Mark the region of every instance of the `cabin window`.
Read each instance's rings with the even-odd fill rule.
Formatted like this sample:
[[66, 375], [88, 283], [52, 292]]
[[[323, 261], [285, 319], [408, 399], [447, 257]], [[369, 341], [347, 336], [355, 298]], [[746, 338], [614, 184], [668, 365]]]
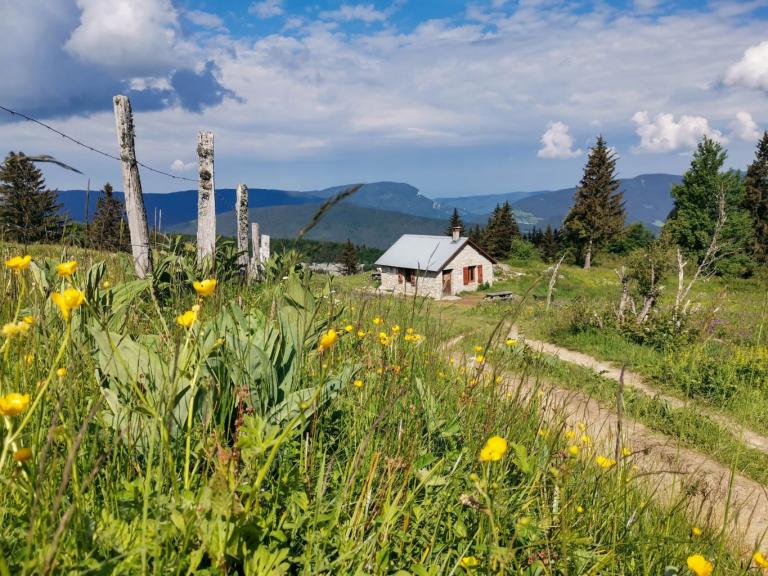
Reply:
[[416, 278], [416, 271], [412, 269], [398, 268], [398, 283], [403, 284], [404, 282], [415, 286]]
[[468, 285], [477, 281], [477, 266], [468, 266], [463, 268], [463, 275], [464, 285]]

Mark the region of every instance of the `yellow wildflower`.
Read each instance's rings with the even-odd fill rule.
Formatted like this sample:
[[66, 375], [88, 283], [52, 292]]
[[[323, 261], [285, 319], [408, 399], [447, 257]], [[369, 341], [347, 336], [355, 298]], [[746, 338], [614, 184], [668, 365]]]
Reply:
[[508, 450], [508, 444], [506, 440], [499, 436], [493, 436], [488, 439], [485, 445], [481, 450], [480, 455], [480, 462], [499, 461]]
[[485, 356], [481, 355], [483, 354], [478, 354], [475, 358], [475, 362], [480, 365], [484, 364], [485, 362]]
[[360, 379], [356, 379], [355, 381], [354, 379], [353, 385], [357, 388], [362, 388], [364, 384], [362, 380]]
[[587, 446], [591, 445], [591, 437], [585, 434], [582, 434], [580, 438], [581, 442], [583, 445]]
[[357, 335], [360, 338], [364, 338], [367, 334], [367, 332], [361, 329], [362, 330], [358, 330]]
[[217, 285], [217, 280], [212, 278], [199, 281], [193, 281], [193, 287], [199, 296], [203, 297], [207, 297], [212, 295]]
[[57, 265], [56, 268], [57, 274], [61, 277], [70, 277], [76, 272], [78, 265], [77, 261], [73, 260], [71, 261], [63, 262]]
[[401, 329], [400, 326], [396, 324], [397, 325], [393, 325], [391, 328], [392, 333], [396, 334], [400, 332]]
[[34, 317], [30, 315], [29, 315], [22, 317], [22, 322], [30, 326], [34, 325], [35, 321]]
[[505, 343], [508, 347], [512, 347], [516, 346], [518, 341], [516, 339], [512, 338], [507, 338], [509, 339], [506, 339]]
[[711, 576], [714, 566], [700, 554], [695, 554], [687, 558], [687, 567], [697, 576]]
[[320, 341], [320, 351], [331, 348], [337, 341], [338, 337], [337, 332], [333, 329], [330, 329], [321, 336]]
[[413, 335], [415, 332], [414, 328], [410, 327], [406, 329], [406, 334]]
[[24, 356], [24, 361], [29, 365], [33, 364], [34, 360], [34, 354], [31, 354], [31, 353]]
[[575, 436], [575, 432], [571, 430], [569, 430], [565, 432], [565, 438], [568, 440], [570, 440], [574, 438]]
[[110, 281], [106, 280], [104, 280], [101, 284], [101, 288], [105, 290], [109, 289], [111, 286], [111, 285]]
[[702, 535], [703, 534], [703, 530], [699, 527], [693, 526], [691, 529], [691, 535], [694, 537], [698, 537]]
[[576, 445], [572, 445], [568, 447], [568, 453], [572, 456], [578, 456], [580, 451], [579, 447]]
[[616, 461], [612, 459], [602, 456], [597, 456], [595, 459], [596, 464], [600, 467], [604, 469], [609, 469], [616, 465]]
[[5, 416], [16, 416], [26, 410], [29, 404], [30, 399], [29, 394], [10, 393], [0, 397], [0, 415]]
[[67, 370], [65, 367], [61, 367], [57, 369], [56, 373], [59, 378], [64, 378], [67, 374]]
[[578, 424], [577, 422], [577, 427], [581, 432], [585, 432], [586, 430], [586, 424], [583, 422], [579, 422]]
[[181, 326], [188, 329], [191, 328], [197, 319], [197, 310], [191, 309], [176, 317], [176, 323]]
[[354, 330], [354, 327], [350, 324], [349, 324], [344, 327], [345, 332], [350, 333]]
[[5, 261], [5, 266], [10, 269], [19, 272], [28, 268], [31, 262], [31, 255], [26, 255], [24, 256], [16, 256]]
[[373, 324], [379, 326], [377, 325], [381, 325], [383, 322], [382, 318], [379, 316], [375, 316], [373, 319]]
[[752, 559], [756, 566], [762, 569], [768, 569], [768, 559], [759, 551], [757, 551], [753, 554]]
[[477, 557], [473, 556], [466, 556], [461, 558], [459, 565], [463, 568], [468, 570], [476, 567], [479, 565], [479, 561]]
[[580, 514], [584, 512], [584, 508], [580, 505], [579, 504], [576, 508], [576, 512]]
[[13, 460], [17, 462], [24, 462], [28, 460], [32, 457], [32, 453], [31, 449], [27, 447], [23, 447], [15, 451], [12, 456]]
[[625, 446], [623, 447], [622, 448], [622, 456], [626, 458], [632, 455], [632, 452], [630, 448]]
[[477, 355], [477, 353], [481, 353], [483, 351], [483, 347], [478, 345], [475, 345], [473, 348], [474, 351]]
[[58, 307], [62, 316], [65, 320], [69, 320], [72, 311], [82, 305], [85, 300], [85, 296], [83, 292], [77, 289], [71, 288], [61, 293], [55, 292], [52, 296], [52, 300]]
[[0, 334], [4, 337], [8, 339], [14, 338], [14, 337], [25, 334], [29, 329], [30, 325], [22, 321], [20, 322], [12, 323], [8, 323], [4, 324], [0, 330]]

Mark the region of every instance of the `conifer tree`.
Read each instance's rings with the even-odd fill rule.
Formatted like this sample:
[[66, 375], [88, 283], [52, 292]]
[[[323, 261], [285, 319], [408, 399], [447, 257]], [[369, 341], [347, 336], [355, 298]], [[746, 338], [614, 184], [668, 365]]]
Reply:
[[568, 239], [577, 249], [583, 262], [584, 269], [590, 269], [594, 252], [605, 244], [614, 240], [623, 229], [626, 214], [623, 202], [623, 193], [618, 191], [619, 182], [616, 176], [616, 156], [608, 147], [604, 138], [599, 136], [595, 145], [591, 148], [582, 178], [576, 190], [574, 203], [564, 221], [564, 226]]
[[711, 243], [717, 224], [721, 197], [723, 198], [726, 218], [718, 240], [721, 255], [717, 268], [720, 273], [744, 274], [750, 269], [751, 263], [744, 250], [751, 245], [754, 236], [748, 211], [744, 208], [745, 196], [744, 182], [739, 172], [733, 170], [721, 171], [728, 155], [723, 146], [708, 137], [704, 137], [693, 156], [690, 168], [683, 176], [682, 183], [672, 188], [674, 206], [664, 226], [664, 231], [675, 244], [688, 256], [701, 263]]
[[449, 224], [446, 230], [446, 235], [452, 235], [454, 227], [460, 228], [460, 234], [464, 234], [465, 227], [464, 223], [460, 216], [457, 209], [455, 207], [451, 216], [449, 220]]
[[486, 250], [484, 243], [483, 231], [479, 224], [475, 224], [475, 226], [470, 230], [469, 235], [469, 239], [473, 241], [476, 244]]
[[33, 242], [56, 241], [61, 237], [62, 223], [58, 215], [60, 208], [55, 191], [46, 188], [45, 180], [41, 171], [22, 153], [9, 152], [0, 168], [0, 226], [6, 239], [26, 244]]
[[559, 243], [555, 232], [549, 224], [541, 239], [540, 248], [543, 259], [547, 262], [551, 262], [556, 261], [559, 250]]
[[768, 131], [765, 131], [757, 146], [755, 159], [748, 167], [745, 180], [745, 197], [744, 206], [750, 215], [754, 232], [754, 237], [751, 244], [751, 252], [757, 260], [763, 263], [768, 262]]
[[343, 271], [345, 275], [352, 275], [356, 273], [358, 269], [358, 255], [357, 250], [348, 238], [342, 253], [341, 262]]
[[124, 217], [124, 205], [122, 201], [114, 197], [112, 185], [107, 182], [102, 189], [103, 196], [98, 199], [91, 230], [91, 236], [96, 245], [102, 249], [112, 251], [127, 250], [129, 246], [128, 237]]
[[519, 228], [508, 200], [502, 207], [497, 204], [493, 212], [490, 217], [487, 225], [483, 232], [483, 240], [482, 245], [492, 256], [498, 259], [504, 258], [509, 255], [512, 245], [512, 241], [521, 237]]

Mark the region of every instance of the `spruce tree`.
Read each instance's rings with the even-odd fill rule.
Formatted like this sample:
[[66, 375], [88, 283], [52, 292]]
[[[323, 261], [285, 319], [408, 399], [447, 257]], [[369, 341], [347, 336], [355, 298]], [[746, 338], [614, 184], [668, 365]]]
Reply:
[[60, 208], [55, 191], [46, 188], [45, 180], [41, 171], [22, 153], [9, 152], [0, 168], [0, 226], [6, 239], [25, 244], [44, 241], [58, 241], [61, 235], [62, 223], [58, 215]]
[[596, 250], [615, 239], [623, 229], [626, 214], [623, 202], [623, 193], [618, 190], [619, 182], [616, 176], [616, 156], [608, 147], [604, 138], [599, 136], [595, 145], [591, 148], [582, 178], [576, 190], [574, 203], [564, 221], [564, 226], [568, 239], [577, 249], [582, 259], [584, 269], [590, 269], [593, 255]]
[[469, 235], [469, 239], [479, 246], [485, 249], [486, 248], [484, 245], [483, 231], [479, 224], [475, 224], [475, 226], [470, 230]]
[[511, 250], [513, 240], [521, 237], [520, 231], [509, 202], [507, 200], [502, 207], [497, 204], [489, 219], [488, 223], [483, 233], [483, 246], [494, 258], [501, 259], [507, 257]]
[[722, 145], [705, 136], [693, 156], [690, 168], [684, 175], [682, 183], [672, 188], [674, 206], [664, 226], [664, 231], [675, 244], [689, 257], [701, 262], [711, 243], [718, 219], [720, 198], [724, 197], [726, 219], [718, 240], [721, 256], [717, 270], [722, 273], [743, 274], [749, 271], [751, 263], [744, 250], [751, 245], [754, 235], [748, 211], [744, 208], [745, 196], [744, 182], [739, 172], [732, 170], [722, 171], [727, 155]]
[[541, 241], [539, 245], [542, 256], [545, 262], [552, 262], [556, 260], [559, 252], [559, 243], [555, 232], [549, 224], [543, 234]]
[[757, 260], [763, 263], [768, 262], [768, 131], [765, 131], [757, 146], [755, 159], [748, 167], [745, 180], [745, 195], [744, 206], [750, 215], [754, 234], [750, 247], [750, 251]]
[[112, 185], [107, 182], [102, 189], [103, 196], [98, 199], [90, 234], [93, 241], [99, 248], [112, 251], [127, 250], [129, 246], [128, 237], [124, 217], [124, 205], [122, 201], [114, 197]]
[[449, 220], [449, 224], [446, 230], [446, 235], [452, 236], [453, 230], [457, 226], [460, 230], [460, 234], [464, 234], [465, 227], [464, 223], [459, 214], [457, 209], [455, 207], [451, 216]]
[[344, 247], [341, 258], [342, 269], [345, 275], [352, 275], [356, 273], [358, 269], [358, 255], [357, 250], [350, 240], [348, 239]]

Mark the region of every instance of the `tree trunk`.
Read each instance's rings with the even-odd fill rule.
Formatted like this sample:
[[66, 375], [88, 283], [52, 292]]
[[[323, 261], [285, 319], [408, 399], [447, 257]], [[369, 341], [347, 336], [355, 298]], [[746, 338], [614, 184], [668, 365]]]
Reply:
[[137, 276], [142, 279], [153, 272], [152, 257], [149, 245], [149, 234], [140, 178], [135, 152], [134, 128], [131, 105], [127, 96], [117, 95], [113, 100], [121, 162], [122, 177], [125, 194], [125, 205], [129, 229], [131, 247]]
[[197, 148], [199, 168], [198, 224], [197, 236], [198, 262], [201, 263], [205, 260], [210, 260], [210, 264], [213, 265], [215, 254], [216, 224], [214, 170], [214, 140], [213, 133], [201, 131], [198, 136], [198, 144]]
[[248, 245], [248, 208], [249, 204], [248, 199], [248, 187], [244, 184], [239, 184], [236, 191], [236, 202], [235, 206], [236, 210], [237, 237], [238, 259], [238, 264], [242, 270], [246, 270], [249, 264]]
[[591, 267], [591, 263], [593, 246], [593, 241], [591, 237], [590, 238], [587, 247], [587, 251], [585, 257], [583, 269], [588, 271]]

